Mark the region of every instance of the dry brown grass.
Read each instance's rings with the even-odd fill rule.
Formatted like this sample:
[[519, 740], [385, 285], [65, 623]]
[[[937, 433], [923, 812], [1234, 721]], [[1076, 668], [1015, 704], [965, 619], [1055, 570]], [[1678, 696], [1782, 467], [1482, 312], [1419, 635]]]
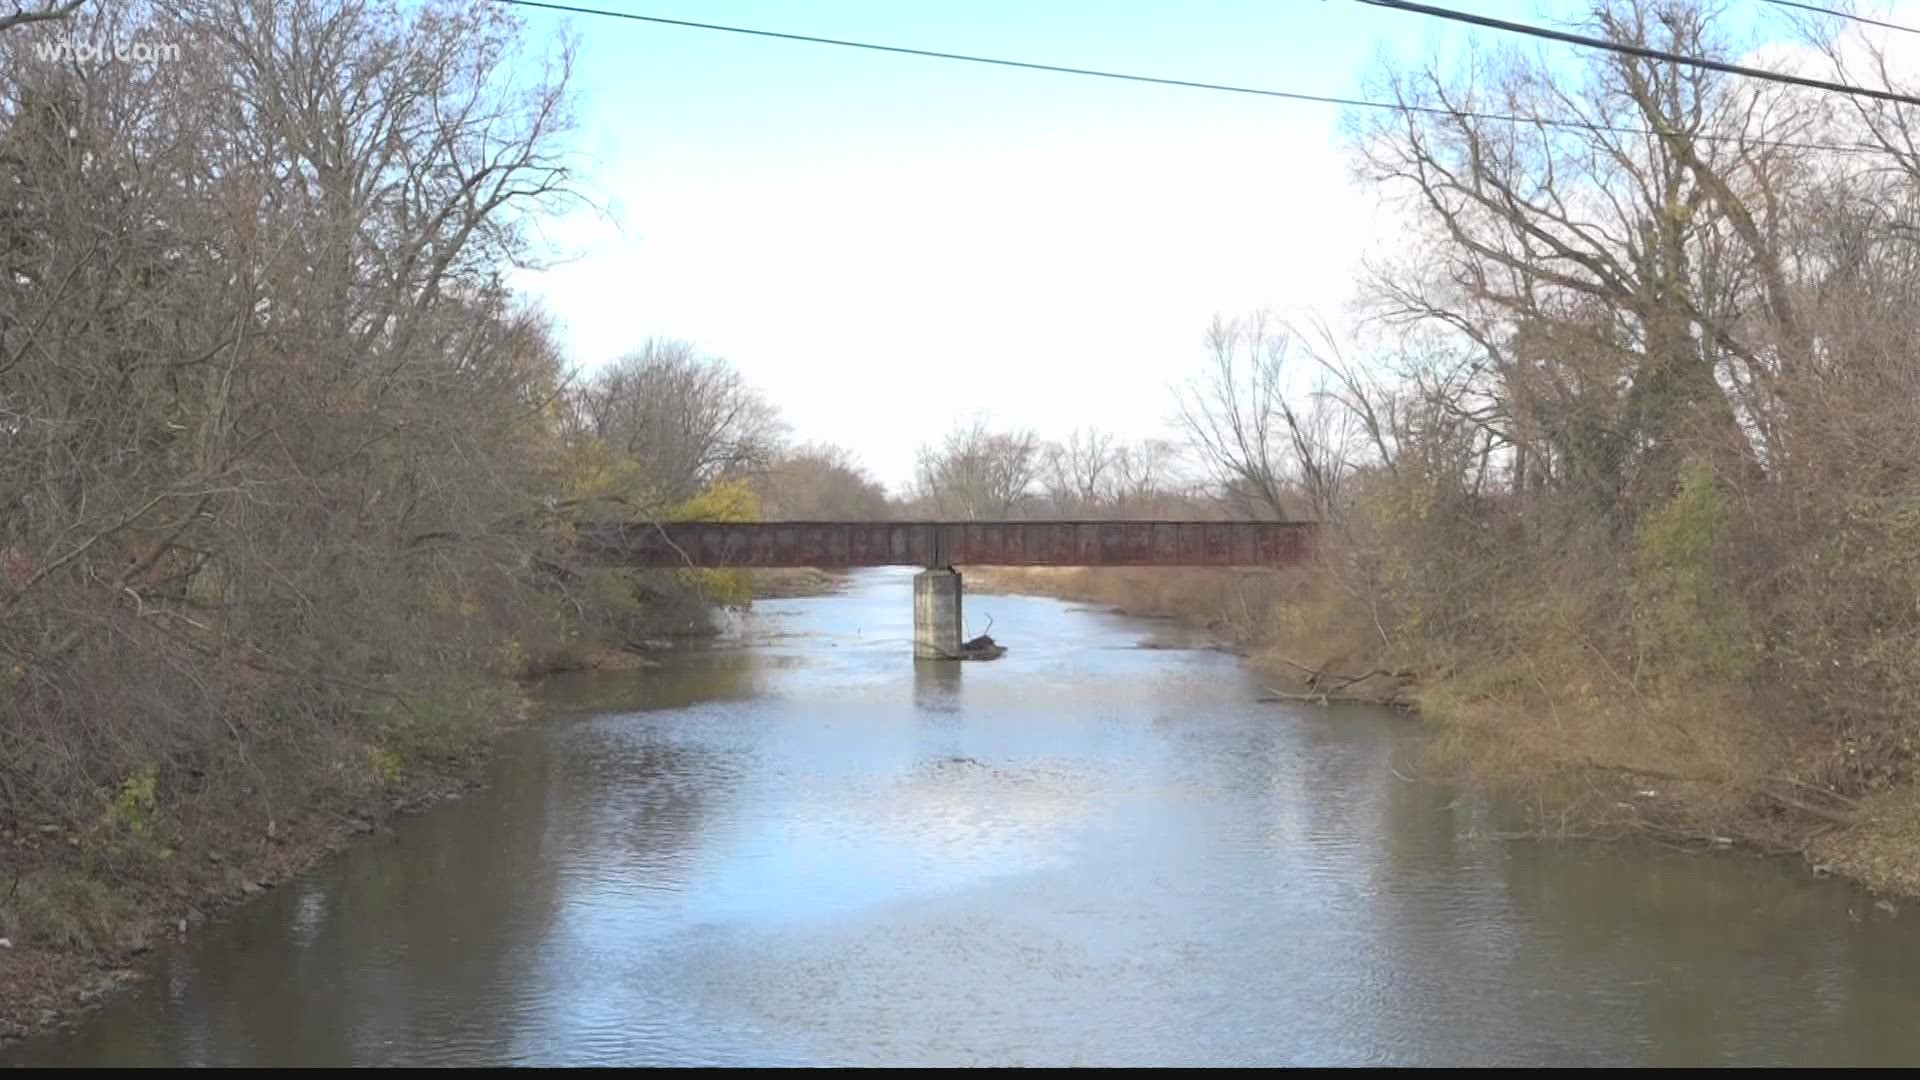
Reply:
[[1920, 789], [1901, 782], [1863, 796], [1852, 787], [1864, 746], [1827, 741], [1758, 696], [1750, 682], [1675, 669], [1636, 670], [1615, 596], [1571, 568], [1511, 575], [1508, 589], [1488, 598], [1498, 632], [1474, 638], [1426, 636], [1401, 612], [1390, 612], [1384, 627], [1352, 586], [1322, 565], [1280, 572], [980, 567], [967, 573], [970, 589], [1051, 596], [1107, 606], [1135, 615], [1178, 618], [1234, 640], [1280, 692], [1307, 692], [1309, 670], [1343, 678], [1382, 668], [1411, 677], [1369, 679], [1340, 696], [1412, 705], [1433, 731], [1426, 767], [1516, 797], [1540, 835], [1606, 837], [1642, 834], [1710, 846], [1727, 842], [1774, 853], [1804, 852], [1823, 867], [1886, 891], [1920, 895]]
[[[1356, 603], [1323, 568], [1310, 566], [1277, 570], [1249, 570], [1202, 568], [1116, 568], [986, 567], [967, 570], [967, 587], [974, 591], [1042, 595], [1108, 606], [1117, 612], [1142, 617], [1173, 618], [1210, 631], [1242, 650], [1281, 692], [1305, 692], [1308, 668], [1342, 681], [1376, 669], [1395, 668], [1365, 605]], [[1375, 677], [1354, 682], [1339, 696], [1363, 700], [1397, 702], [1404, 696], [1405, 680]]]
[[1256, 629], [1268, 595], [1276, 588], [1276, 572], [1197, 568], [964, 567], [967, 589], [978, 592], [1041, 595], [1111, 607], [1120, 613], [1143, 617], [1174, 618], [1242, 641]]
[[1862, 823], [1850, 829], [1826, 831], [1814, 837], [1808, 845], [1808, 854], [1815, 865], [1860, 881], [1876, 891], [1920, 897], [1920, 787], [1909, 787], [1864, 799], [1861, 806]]
[[845, 573], [813, 568], [776, 568], [750, 570], [749, 590], [753, 599], [778, 599], [827, 595], [844, 587], [847, 577]]

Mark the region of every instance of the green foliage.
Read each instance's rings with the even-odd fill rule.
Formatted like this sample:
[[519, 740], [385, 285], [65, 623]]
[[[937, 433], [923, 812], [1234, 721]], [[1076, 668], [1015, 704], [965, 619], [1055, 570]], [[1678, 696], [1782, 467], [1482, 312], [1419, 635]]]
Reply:
[[760, 520], [761, 512], [759, 499], [746, 482], [737, 480], [719, 481], [674, 509], [668, 516], [671, 521], [696, 521], [749, 522]]
[[61, 870], [41, 869], [19, 876], [0, 902], [0, 935], [24, 943], [63, 949], [115, 948], [121, 945], [132, 903], [98, 878]]
[[[716, 482], [700, 494], [680, 505], [668, 517], [675, 521], [751, 522], [760, 520], [761, 510], [759, 498], [745, 481]], [[744, 570], [677, 571], [677, 579], [687, 587], [699, 591], [715, 603], [731, 606], [741, 606], [750, 603], [752, 591], [752, 574]]]
[[384, 786], [396, 786], [404, 779], [405, 771], [404, 764], [399, 754], [383, 746], [375, 745], [368, 748], [369, 763], [375, 776]]
[[1739, 677], [1749, 669], [1752, 648], [1750, 628], [1732, 583], [1720, 569], [1719, 555], [1728, 535], [1729, 513], [1725, 498], [1706, 467], [1689, 468], [1675, 496], [1643, 520], [1637, 536], [1634, 588], [1635, 631], [1642, 649], [1655, 664], [1683, 677]]
[[577, 515], [583, 520], [624, 518], [631, 515], [631, 508], [648, 505], [652, 499], [652, 485], [644, 464], [617, 452], [599, 438], [581, 438], [572, 442], [567, 449], [560, 472], [553, 480], [562, 497], [581, 503]]
[[1639, 551], [1643, 569], [1662, 576], [1670, 585], [1698, 592], [1710, 574], [1709, 561], [1726, 528], [1727, 511], [1724, 497], [1717, 487], [1708, 469], [1697, 466], [1688, 470], [1675, 497], [1644, 521], [1639, 533]]
[[403, 685], [402, 700], [394, 700], [382, 708], [379, 741], [371, 751], [376, 774], [389, 784], [397, 782], [408, 764], [417, 760], [458, 758], [478, 751], [493, 732], [496, 721], [512, 708], [501, 685], [482, 674], [460, 668], [442, 671], [414, 673]]
[[123, 781], [112, 797], [106, 815], [106, 825], [141, 838], [150, 831], [157, 802], [158, 769], [146, 764]]

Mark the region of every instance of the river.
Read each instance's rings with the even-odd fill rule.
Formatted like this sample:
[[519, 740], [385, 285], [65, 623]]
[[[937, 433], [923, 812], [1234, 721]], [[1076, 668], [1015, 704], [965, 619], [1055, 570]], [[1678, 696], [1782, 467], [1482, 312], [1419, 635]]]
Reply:
[[1543, 844], [1503, 839], [1500, 807], [1416, 775], [1423, 735], [1416, 721], [1381, 711], [1258, 704], [1259, 680], [1239, 661], [1154, 624], [1033, 597], [969, 596], [967, 618], [1012, 648], [991, 664], [914, 664], [907, 573], [871, 570], [834, 597], [762, 602], [723, 642], [679, 652], [662, 669], [565, 677], [544, 688], [549, 715], [504, 742], [485, 790], [410, 817], [190, 939], [155, 952], [145, 982], [68, 1029], [0, 1052], [4, 1064], [104, 1065], [385, 1064], [1384, 1064], [1920, 1064], [1920, 919], [1875, 908], [1870, 897], [1783, 860], [1681, 853], [1651, 845]]

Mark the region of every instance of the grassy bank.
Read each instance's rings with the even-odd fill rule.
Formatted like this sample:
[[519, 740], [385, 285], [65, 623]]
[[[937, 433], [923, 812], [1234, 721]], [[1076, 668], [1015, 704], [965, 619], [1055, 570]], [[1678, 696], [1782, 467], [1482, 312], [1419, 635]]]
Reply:
[[751, 570], [749, 589], [754, 599], [780, 599], [828, 595], [838, 591], [848, 582], [847, 573], [810, 568], [780, 568]]
[[[312, 867], [357, 838], [379, 833], [395, 817], [475, 788], [498, 738], [529, 715], [529, 687], [550, 674], [587, 669], [622, 670], [655, 666], [651, 645], [712, 626], [692, 613], [704, 603], [698, 596], [670, 591], [671, 602], [656, 601], [652, 615], [629, 611], [533, 638], [488, 668], [444, 673], [430, 686], [417, 677], [391, 676], [392, 694], [368, 693], [374, 702], [302, 741], [256, 745], [233, 770], [137, 771], [116, 789], [98, 793], [93, 813], [29, 818], [0, 832], [0, 1044], [69, 1020], [136, 978], [141, 957], [161, 942], [182, 939], [222, 912]], [[813, 595], [839, 587], [840, 577], [816, 572], [778, 573], [754, 581], [756, 596]]]
[[65, 1021], [136, 979], [142, 955], [164, 941], [183, 939], [224, 910], [252, 898], [312, 866], [358, 837], [375, 834], [396, 816], [474, 788], [495, 738], [527, 715], [527, 699], [515, 686], [476, 687], [458, 717], [418, 728], [411, 743], [339, 738], [325, 757], [256, 762], [256, 772], [244, 778], [206, 777], [192, 789], [174, 789], [157, 799], [153, 783], [129, 783], [92, 823], [46, 822], [1, 832], [0, 934], [9, 944], [0, 950], [0, 1044]]
[[[1117, 614], [1175, 620], [1210, 633], [1215, 640], [1245, 655], [1263, 673], [1278, 694], [1322, 695], [1385, 704], [1409, 704], [1407, 681], [1380, 677], [1352, 678], [1377, 660], [1361, 621], [1346, 604], [1325, 592], [1320, 576], [1309, 570], [1253, 570], [1198, 568], [1113, 568], [981, 567], [966, 571], [966, 588], [973, 592], [1038, 595], [1100, 605]], [[1310, 677], [1315, 673], [1333, 673], [1344, 686], [1337, 692]]]
[[1902, 767], [1909, 744], [1861, 739], [1850, 744], [1784, 737], [1745, 687], [1730, 680], [1634, 678], [1600, 648], [1598, 627], [1557, 608], [1572, 582], [1512, 584], [1513, 620], [1525, 620], [1529, 632], [1500, 640], [1437, 640], [1410, 633], [1403, 619], [1386, 626], [1336, 575], [1319, 567], [1270, 573], [1239, 573], [1219, 570], [981, 569], [969, 574], [969, 589], [1051, 596], [1206, 627], [1240, 647], [1278, 697], [1406, 706], [1433, 730], [1428, 769], [1513, 796], [1531, 808], [1541, 837], [1646, 837], [1705, 849], [1728, 848], [1802, 857], [1816, 873], [1844, 875], [1880, 892], [1920, 896], [1920, 789]]
[[1037, 567], [980, 567], [964, 569], [967, 592], [1046, 596], [1102, 606], [1117, 614], [1146, 618], [1171, 619], [1206, 632], [1221, 643], [1243, 651], [1256, 643], [1262, 632], [1261, 617], [1293, 583], [1283, 575], [1271, 572], [1181, 568], [1156, 569]]
[[[161, 942], [183, 938], [219, 914], [310, 868], [358, 838], [379, 833], [396, 816], [466, 792], [477, 784], [497, 739], [529, 715], [529, 688], [544, 676], [576, 670], [627, 670], [657, 665], [647, 654], [654, 643], [711, 630], [707, 595], [657, 586], [645, 608], [607, 604], [582, 610], [597, 615], [563, 632], [532, 637], [503, 664], [445, 679], [438, 689], [386, 698], [358, 723], [341, 723], [322, 740], [249, 761], [233, 773], [135, 774], [116, 791], [100, 793], [97, 815], [29, 821], [0, 833], [0, 1044], [68, 1020], [136, 978], [141, 957]], [[748, 584], [754, 599], [822, 595], [843, 587], [846, 575], [814, 570], [753, 571]]]

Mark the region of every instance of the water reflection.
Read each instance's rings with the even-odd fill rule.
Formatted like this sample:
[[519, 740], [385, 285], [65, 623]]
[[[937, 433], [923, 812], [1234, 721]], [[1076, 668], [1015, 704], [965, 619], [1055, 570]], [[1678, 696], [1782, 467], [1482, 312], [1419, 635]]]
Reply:
[[914, 705], [921, 712], [952, 716], [960, 713], [960, 694], [964, 663], [915, 659], [913, 663]]
[[765, 693], [776, 670], [798, 666], [803, 662], [794, 656], [747, 648], [720, 649], [684, 647], [653, 654], [648, 661], [652, 666], [632, 670], [586, 671], [560, 674], [548, 680], [544, 694], [566, 715], [601, 712], [680, 708], [720, 700], [745, 700]]
[[1300, 1064], [1882, 1064], [1920, 1061], [1920, 930], [1784, 863], [1681, 855], [1655, 848], [1501, 842], [1496, 807], [1440, 785], [1413, 782], [1419, 728], [1395, 714], [1257, 705], [1258, 681], [1218, 652], [1133, 647], [1165, 630], [1043, 600], [993, 597], [994, 633], [1014, 650], [993, 664], [912, 664], [906, 575], [878, 574], [843, 597], [778, 602], [722, 648], [684, 652], [655, 670], [560, 679], [549, 688], [555, 718], [502, 747], [489, 791], [422, 815], [241, 912], [230, 924], [155, 958], [155, 979], [68, 1034], [0, 1052], [6, 1062], [72, 1064]]

